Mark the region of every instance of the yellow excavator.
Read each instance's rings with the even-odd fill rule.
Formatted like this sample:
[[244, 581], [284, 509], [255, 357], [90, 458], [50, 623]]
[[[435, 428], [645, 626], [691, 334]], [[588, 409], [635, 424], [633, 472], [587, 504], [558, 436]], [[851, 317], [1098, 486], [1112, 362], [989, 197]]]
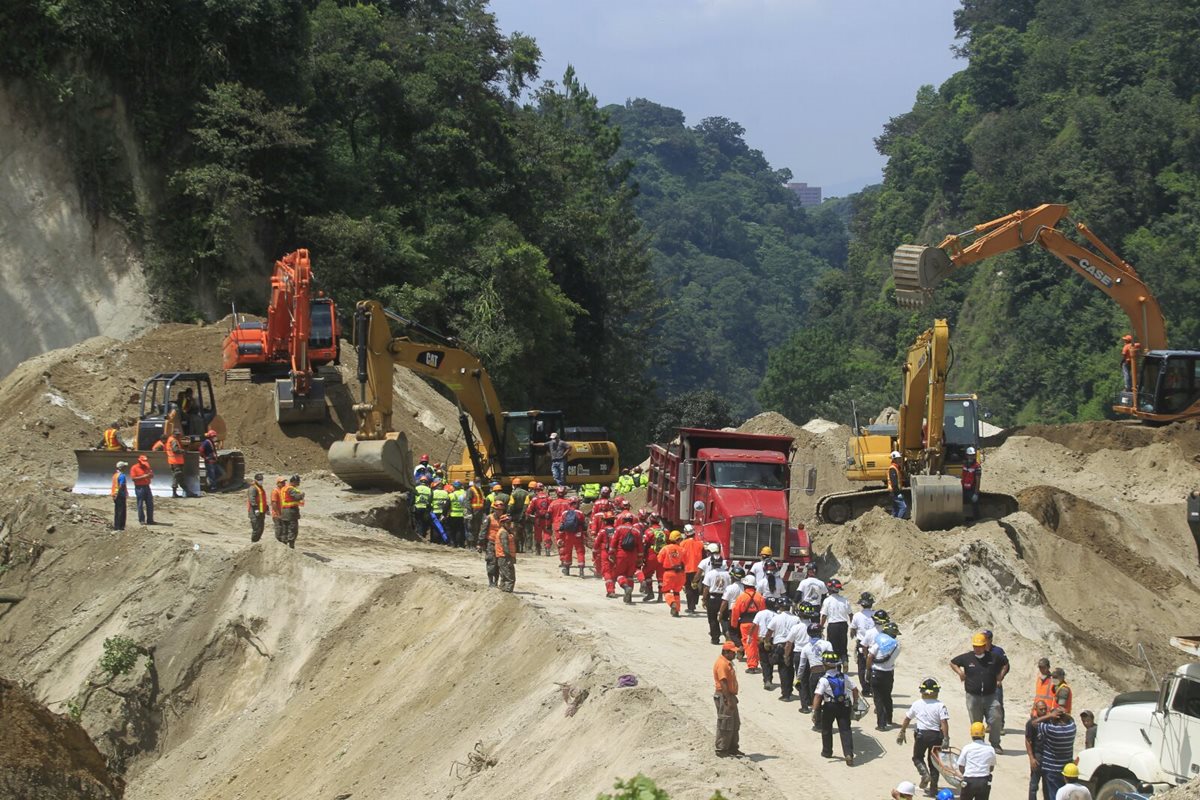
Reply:
[[[934, 326], [920, 335], [909, 349], [903, 367], [903, 395], [896, 424], [879, 424], [860, 427], [847, 446], [845, 474], [850, 481], [885, 484], [893, 450], [901, 453], [911, 498], [911, 518], [921, 531], [949, 528], [964, 522], [960, 473], [969, 447], [981, 458], [977, 398], [974, 394], [946, 394], [947, 376], [951, 362], [947, 320], [936, 320]], [[824, 522], [840, 525], [878, 506], [890, 506], [891, 493], [884, 486], [829, 494], [818, 499], [817, 515]], [[980, 517], [999, 518], [1017, 510], [1017, 501], [1009, 495], [984, 492], [980, 494]]]
[[1128, 318], [1140, 363], [1137, 380], [1114, 400], [1113, 411], [1149, 422], [1163, 423], [1200, 417], [1200, 351], [1167, 349], [1166, 325], [1159, 303], [1134, 268], [1107, 246], [1084, 223], [1074, 222], [1074, 229], [1091, 247], [1074, 241], [1056, 226], [1070, 215], [1068, 205], [1044, 204], [1031, 210], [1020, 210], [947, 237], [935, 247], [920, 245], [901, 245], [893, 254], [893, 272], [897, 303], [904, 308], [921, 308], [932, 296], [934, 288], [949, 274], [982, 260], [1032, 243], [1041, 246], [1117, 303]]
[[[359, 429], [328, 450], [332, 472], [353, 488], [409, 489], [413, 482], [412, 460], [403, 434], [393, 431], [393, 369], [398, 365], [434, 379], [450, 390], [456, 399], [465, 446], [460, 464], [448, 466], [449, 479], [467, 481], [474, 475], [509, 485], [514, 478], [553, 483], [546, 444], [554, 433], [570, 445], [565, 478], [566, 484], [609, 483], [619, 477], [619, 453], [615, 444], [608, 441], [570, 441], [561, 411], [503, 411], [491, 379], [479, 359], [457, 342], [383, 307], [378, 301], [367, 300], [357, 303], [354, 320], [354, 336], [360, 397], [354, 407]], [[392, 336], [391, 322], [429, 342]]]

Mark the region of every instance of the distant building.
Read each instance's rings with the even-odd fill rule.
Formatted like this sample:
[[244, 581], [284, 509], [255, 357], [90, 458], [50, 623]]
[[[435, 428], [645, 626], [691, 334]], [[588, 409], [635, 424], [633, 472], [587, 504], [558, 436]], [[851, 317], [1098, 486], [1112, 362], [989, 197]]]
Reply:
[[796, 194], [802, 207], [822, 204], [822, 189], [818, 186], [810, 186], [804, 182], [789, 182], [786, 187]]

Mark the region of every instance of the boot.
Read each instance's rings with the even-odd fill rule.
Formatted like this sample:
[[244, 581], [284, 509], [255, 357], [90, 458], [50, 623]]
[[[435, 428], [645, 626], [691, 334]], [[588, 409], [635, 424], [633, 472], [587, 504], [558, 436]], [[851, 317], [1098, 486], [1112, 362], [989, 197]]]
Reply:
[[680, 617], [679, 609], [672, 605], [670, 612], [672, 617]]
[[627, 604], [632, 604], [633, 586], [632, 584], [627, 584], [624, 588], [624, 602]]
[[930, 779], [929, 771], [925, 763], [922, 762], [916, 765], [920, 776], [919, 787], [924, 789], [929, 785]]
[[642, 584], [641, 590], [643, 595], [642, 600], [643, 603], [652, 602], [654, 599], [654, 593], [652, 587], [647, 581]]
[[562, 565], [560, 567], [562, 575], [567, 576], [569, 575], [569, 569], [570, 569], [569, 565]]
[[612, 599], [617, 597], [617, 593], [610, 591], [606, 593], [606, 598]]
[[582, 563], [579, 566], [579, 577], [584, 579], [585, 575], [585, 567]]
[[663, 594], [660, 590], [657, 595], [657, 599], [656, 602], [660, 603], [664, 602], [664, 598]]

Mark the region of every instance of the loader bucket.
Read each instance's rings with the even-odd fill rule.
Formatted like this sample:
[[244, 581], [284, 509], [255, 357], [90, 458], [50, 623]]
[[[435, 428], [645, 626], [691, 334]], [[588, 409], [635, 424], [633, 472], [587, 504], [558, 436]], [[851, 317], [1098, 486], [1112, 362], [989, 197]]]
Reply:
[[[154, 475], [151, 485], [153, 495], [159, 497], [171, 497], [172, 473], [164, 451], [130, 451], [126, 452], [99, 450], [76, 450], [77, 472], [76, 482], [72, 490], [76, 494], [95, 495], [109, 495], [117, 462], [125, 461], [133, 465], [140, 455], [147, 455]], [[184, 458], [183, 478], [185, 494], [199, 495], [201, 490], [199, 454], [195, 452], [187, 452]], [[132, 482], [130, 482], [130, 493], [132, 497]]]
[[901, 245], [893, 253], [892, 268], [897, 304], [902, 308], [918, 309], [922, 307], [931, 299], [933, 290], [953, 268], [949, 256], [939, 248], [917, 245]]
[[382, 440], [358, 441], [352, 435], [332, 445], [328, 454], [331, 470], [340, 479], [355, 489], [382, 489], [390, 491], [405, 491], [412, 488], [412, 457], [404, 433], [388, 434], [389, 438]]
[[280, 424], [293, 424], [307, 422], [322, 422], [327, 415], [324, 380], [320, 379], [313, 379], [307, 396], [299, 396], [294, 394], [292, 381], [288, 378], [275, 381], [275, 419]]
[[964, 523], [961, 479], [951, 475], [914, 475], [910, 481], [912, 503], [911, 516], [914, 523], [920, 530], [924, 531], [948, 529]]

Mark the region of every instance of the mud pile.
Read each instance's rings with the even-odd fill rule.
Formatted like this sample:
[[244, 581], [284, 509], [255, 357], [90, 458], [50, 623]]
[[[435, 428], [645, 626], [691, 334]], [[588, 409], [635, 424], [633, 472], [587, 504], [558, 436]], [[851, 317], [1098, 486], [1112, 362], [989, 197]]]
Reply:
[[816, 523], [815, 509], [817, 500], [823, 495], [855, 488], [854, 484], [846, 479], [843, 475], [846, 443], [851, 433], [849, 427], [816, 418], [801, 427], [777, 412], [764, 412], [746, 421], [738, 430], [747, 433], [790, 436], [794, 438], [796, 450], [792, 460], [792, 482], [791, 511], [793, 520], [802, 520], [809, 529]]

